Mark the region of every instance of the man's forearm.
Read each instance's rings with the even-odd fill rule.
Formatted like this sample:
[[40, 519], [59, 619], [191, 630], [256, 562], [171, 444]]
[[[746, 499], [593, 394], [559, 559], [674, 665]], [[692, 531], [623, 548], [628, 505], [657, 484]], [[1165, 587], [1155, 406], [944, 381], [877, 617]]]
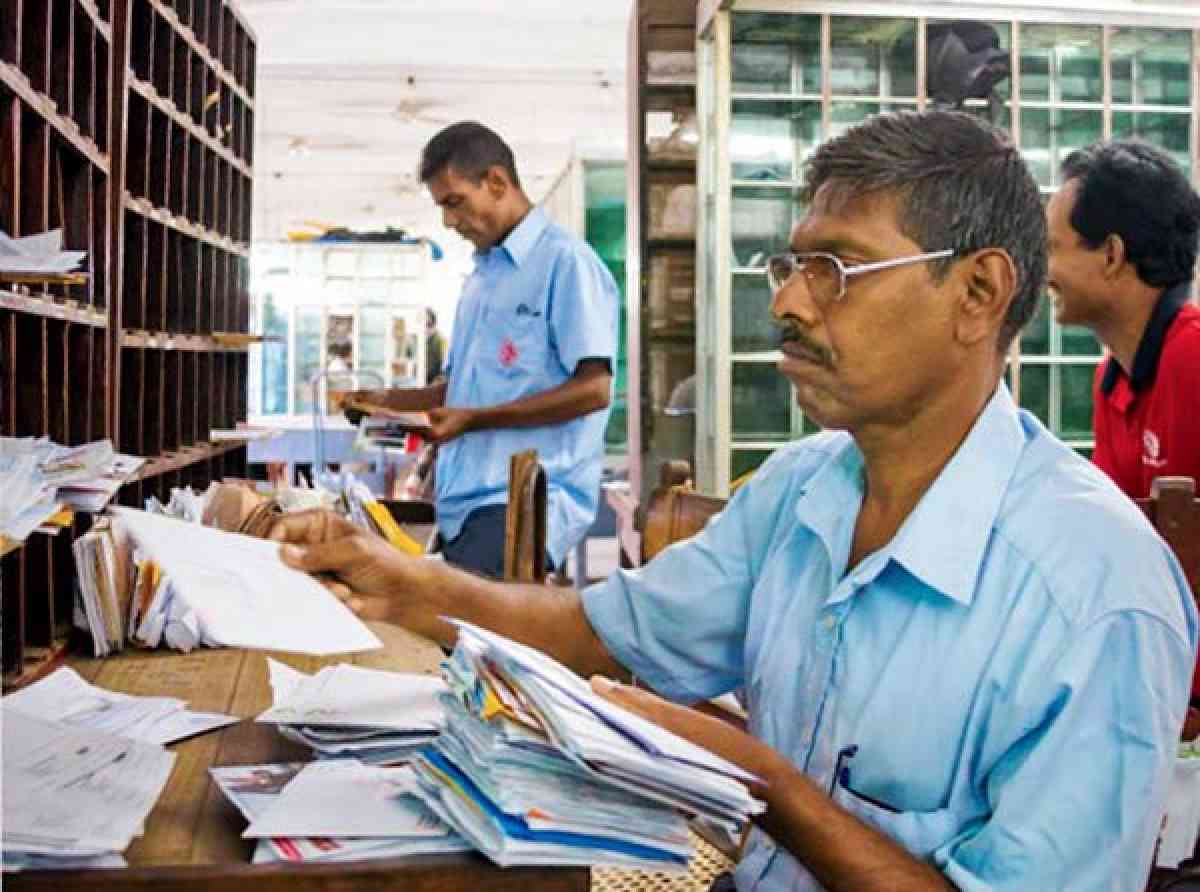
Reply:
[[518, 400], [503, 404], [471, 410], [470, 430], [531, 427], [561, 424], [607, 407], [610, 400], [611, 376], [606, 373], [572, 378], [555, 388]]
[[769, 784], [763, 792], [769, 809], [759, 822], [764, 830], [808, 868], [822, 885], [831, 892], [957, 892], [956, 888], [933, 866], [917, 859], [891, 839], [870, 827], [837, 805], [804, 774], [779, 753], [771, 752], [758, 772]]
[[425, 411], [444, 406], [446, 386], [444, 381], [426, 387], [418, 388], [398, 388], [369, 390], [355, 392], [368, 401], [395, 411]]
[[454, 628], [440, 618], [444, 616], [466, 621], [543, 651], [585, 677], [596, 674], [627, 680], [631, 674], [614, 659], [594, 631], [585, 614], [579, 594], [572, 589], [501, 583], [483, 578], [438, 561], [428, 561], [428, 576], [422, 581], [421, 590], [428, 595], [419, 607], [410, 606], [402, 596], [395, 599], [395, 622], [448, 646], [454, 642]]

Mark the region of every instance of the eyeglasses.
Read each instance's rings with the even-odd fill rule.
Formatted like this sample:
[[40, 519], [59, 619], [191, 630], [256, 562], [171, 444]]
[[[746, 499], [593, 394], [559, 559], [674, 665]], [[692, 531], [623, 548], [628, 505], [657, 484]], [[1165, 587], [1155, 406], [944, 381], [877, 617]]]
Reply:
[[773, 256], [768, 259], [766, 271], [772, 295], [776, 295], [795, 274], [800, 273], [804, 275], [806, 287], [815, 301], [824, 305], [840, 301], [845, 295], [848, 279], [853, 276], [919, 263], [943, 259], [954, 255], [952, 248], [929, 253], [925, 253], [847, 267], [837, 255], [821, 252], [800, 253], [790, 252]]

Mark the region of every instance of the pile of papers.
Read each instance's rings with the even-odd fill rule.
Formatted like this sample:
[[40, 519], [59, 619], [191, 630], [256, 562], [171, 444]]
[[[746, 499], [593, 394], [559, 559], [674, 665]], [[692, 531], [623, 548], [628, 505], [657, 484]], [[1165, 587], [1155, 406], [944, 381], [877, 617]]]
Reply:
[[118, 488], [140, 468], [144, 459], [114, 453], [111, 442], [103, 440], [77, 447], [62, 447], [45, 438], [0, 438], [0, 535], [15, 542], [23, 542], [28, 535], [67, 508], [94, 513], [104, 509]]
[[423, 546], [406, 533], [383, 504], [379, 502], [364, 483], [357, 479], [352, 472], [324, 472], [317, 479], [322, 490], [334, 493], [334, 508], [353, 523], [383, 538], [399, 550], [414, 556], [422, 555], [425, 550]]
[[38, 527], [61, 510], [63, 505], [58, 501], [56, 488], [47, 481], [40, 470], [42, 462], [55, 446], [47, 440], [0, 438], [0, 536], [13, 542], [22, 542]]
[[682, 870], [692, 852], [684, 816], [701, 817], [733, 832], [765, 807], [745, 787], [753, 778], [734, 765], [595, 695], [584, 680], [542, 653], [465, 623], [458, 623], [459, 641], [443, 672], [452, 692], [444, 697], [447, 718], [445, 732], [413, 761], [419, 793], [432, 810], [499, 865], [612, 865], [657, 870]]
[[87, 251], [63, 251], [63, 230], [57, 229], [42, 234], [13, 238], [0, 230], [0, 272], [33, 275], [39, 274], [60, 275], [76, 270], [86, 257]]
[[253, 862], [347, 861], [468, 851], [472, 846], [431, 813], [413, 793], [415, 785], [410, 768], [369, 766], [350, 760], [332, 762], [294, 763], [217, 767], [209, 770], [218, 786], [250, 823], [243, 836], [258, 839]]
[[437, 737], [445, 721], [441, 697], [448, 689], [439, 677], [368, 669], [349, 664], [329, 665], [314, 675], [306, 675], [268, 657], [269, 676], [273, 694], [273, 706], [259, 716], [256, 721], [275, 724], [282, 735], [312, 748], [320, 758], [349, 758], [375, 765], [389, 765], [407, 762], [421, 748]]
[[101, 732], [153, 744], [165, 745], [235, 723], [238, 718], [222, 714], [189, 711], [184, 700], [167, 697], [140, 697], [114, 692], [88, 683], [70, 668], [62, 668], [43, 679], [3, 698], [5, 711], [12, 710], [48, 722], [56, 722], [74, 728]]
[[2, 849], [5, 869], [71, 866], [124, 866], [120, 855], [142, 831], [143, 825], [168, 780], [176, 756], [161, 746], [88, 728], [47, 721], [5, 704], [0, 709], [2, 733]]
[[128, 536], [134, 549], [135, 593], [131, 596], [130, 633], [139, 643], [152, 647], [163, 641], [184, 652], [199, 645], [240, 647], [322, 655], [363, 651], [381, 648], [381, 642], [347, 607], [312, 577], [288, 567], [281, 560], [277, 543], [123, 507], [113, 507], [117, 536]]

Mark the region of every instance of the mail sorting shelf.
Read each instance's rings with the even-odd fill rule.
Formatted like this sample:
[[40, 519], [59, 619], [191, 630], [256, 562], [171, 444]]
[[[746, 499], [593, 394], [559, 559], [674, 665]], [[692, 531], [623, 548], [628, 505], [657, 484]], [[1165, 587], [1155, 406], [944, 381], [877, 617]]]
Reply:
[[[88, 250], [87, 284], [0, 289], [0, 435], [48, 436], [70, 445], [109, 436], [120, 449], [149, 458], [143, 473], [117, 495], [123, 504], [140, 505], [150, 494], [165, 500], [174, 486], [206, 487], [213, 479], [245, 475], [245, 446], [208, 442], [212, 428], [230, 428], [246, 416], [247, 348], [227, 348], [213, 333], [247, 331], [254, 116], [255, 37], [231, 3], [220, 0], [0, 0], [0, 229], [24, 236], [63, 227], [66, 248]], [[58, 537], [33, 535], [23, 547], [0, 558], [3, 599], [3, 683], [7, 690], [48, 670], [63, 653], [70, 626], [74, 580], [71, 540], [89, 521], [82, 515]]]
[[[20, 237], [62, 227], [66, 248], [88, 251], [86, 284], [0, 285], [0, 434], [8, 436], [49, 436], [62, 443], [77, 444], [106, 435], [105, 382], [108, 376], [109, 177], [111, 32], [108, 4], [79, 0], [0, 0], [0, 230]], [[90, 521], [82, 515], [58, 536], [34, 535], [25, 546], [0, 558], [2, 672], [5, 688], [41, 670], [63, 652], [70, 627], [74, 580], [71, 542]]]

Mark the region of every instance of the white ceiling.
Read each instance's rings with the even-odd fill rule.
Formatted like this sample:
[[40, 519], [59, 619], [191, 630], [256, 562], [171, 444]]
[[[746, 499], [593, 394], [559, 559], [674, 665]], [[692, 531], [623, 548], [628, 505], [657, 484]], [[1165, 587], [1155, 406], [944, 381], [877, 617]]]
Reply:
[[[473, 118], [494, 127], [514, 148], [519, 172], [534, 200], [540, 198], [574, 153], [586, 158], [619, 158], [625, 155], [625, 53], [630, 0], [506, 0], [240, 0], [239, 5], [256, 32], [258, 44], [255, 176], [255, 239], [273, 239], [307, 219], [367, 229], [393, 225], [449, 243], [458, 238], [443, 228], [427, 194], [415, 186], [414, 175], [420, 148], [444, 123]], [[419, 110], [418, 120], [409, 119], [397, 109]]]

